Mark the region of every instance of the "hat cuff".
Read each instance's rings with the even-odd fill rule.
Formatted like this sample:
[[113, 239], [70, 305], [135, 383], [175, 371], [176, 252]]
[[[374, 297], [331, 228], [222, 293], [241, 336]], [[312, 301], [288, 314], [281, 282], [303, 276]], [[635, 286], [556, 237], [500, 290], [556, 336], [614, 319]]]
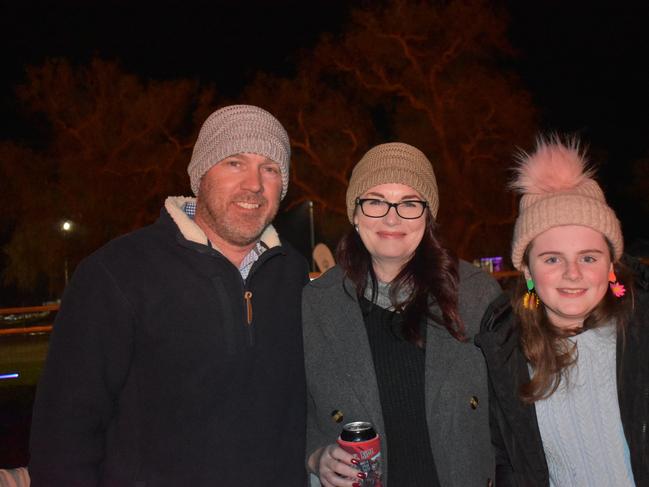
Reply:
[[283, 199], [288, 189], [289, 173], [289, 162], [286, 156], [286, 150], [280, 140], [268, 139], [268, 134], [247, 134], [246, 138], [238, 139], [234, 139], [223, 141], [219, 140], [214, 150], [208, 152], [199, 160], [190, 162], [191, 169], [189, 172], [192, 192], [197, 196], [201, 180], [205, 173], [215, 165], [228, 157], [238, 154], [245, 153], [251, 153], [266, 157], [271, 160], [278, 163], [280, 167], [282, 182], [282, 189], [281, 198]]
[[512, 249], [512, 263], [516, 269], [522, 270], [523, 256], [530, 243], [539, 235], [553, 227], [569, 225], [579, 225], [588, 227], [601, 233], [608, 239], [613, 247], [613, 256], [616, 261], [621, 257], [623, 250], [623, 240], [620, 223], [612, 209], [604, 203], [589, 197], [574, 194], [570, 195], [563, 194], [556, 197], [546, 198], [526, 208], [520, 215], [515, 224]]
[[429, 210], [434, 220], [437, 216], [439, 205], [439, 201], [436, 196], [437, 188], [427, 184], [417, 173], [404, 168], [394, 167], [374, 170], [371, 174], [362, 180], [362, 184], [358, 184], [353, 186], [349, 186], [346, 195], [348, 219], [353, 225], [353, 217], [356, 205], [356, 199], [372, 187], [380, 185], [393, 183], [406, 185], [418, 191], [427, 202]]

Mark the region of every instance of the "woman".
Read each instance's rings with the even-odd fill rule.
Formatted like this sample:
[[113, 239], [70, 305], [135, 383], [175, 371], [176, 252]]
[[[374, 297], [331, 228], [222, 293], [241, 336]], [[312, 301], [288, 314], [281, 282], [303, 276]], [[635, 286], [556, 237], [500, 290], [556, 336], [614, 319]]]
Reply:
[[489, 371], [492, 434], [497, 453], [497, 486], [616, 486], [649, 485], [649, 444], [646, 427], [649, 416], [649, 314], [648, 269], [635, 262], [634, 276], [620, 261], [623, 251], [623, 240], [619, 222], [589, 170], [576, 142], [565, 144], [556, 138], [541, 141], [533, 155], [522, 154], [514, 186], [522, 195], [512, 246], [512, 262], [523, 274], [513, 297], [501, 296], [486, 315], [477, 342], [485, 355]]
[[495, 280], [471, 265], [456, 260], [438, 241], [435, 220], [439, 203], [436, 181], [430, 162], [421, 151], [404, 143], [388, 143], [371, 148], [354, 168], [347, 192], [348, 217], [354, 228], [340, 241], [337, 258], [338, 265], [306, 286], [303, 297], [305, 359], [309, 393], [307, 443], [307, 466], [323, 486], [359, 486], [363, 475], [353, 467], [352, 456], [335, 445], [344, 423], [367, 420], [373, 424], [382, 439], [383, 485], [404, 486], [486, 486], [494, 474], [494, 459], [489, 437], [486, 372], [482, 356], [471, 340], [488, 303], [501, 292]]

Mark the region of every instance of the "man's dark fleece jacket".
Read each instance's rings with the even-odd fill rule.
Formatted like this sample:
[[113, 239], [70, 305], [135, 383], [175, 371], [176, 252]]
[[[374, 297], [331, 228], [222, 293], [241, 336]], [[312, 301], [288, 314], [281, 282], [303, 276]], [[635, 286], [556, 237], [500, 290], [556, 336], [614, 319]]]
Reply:
[[181, 210], [184, 198], [169, 198], [157, 223], [112, 241], [80, 263], [68, 287], [54, 326], [46, 365], [38, 387], [32, 424], [30, 473], [33, 486], [126, 486], [151, 487], [252, 486], [304, 486], [305, 412], [305, 389], [300, 312], [301, 289], [308, 279], [307, 261], [279, 238], [270, 226], [261, 238], [275, 241], [254, 264], [245, 282], [234, 265], [208, 244], [205, 236]]

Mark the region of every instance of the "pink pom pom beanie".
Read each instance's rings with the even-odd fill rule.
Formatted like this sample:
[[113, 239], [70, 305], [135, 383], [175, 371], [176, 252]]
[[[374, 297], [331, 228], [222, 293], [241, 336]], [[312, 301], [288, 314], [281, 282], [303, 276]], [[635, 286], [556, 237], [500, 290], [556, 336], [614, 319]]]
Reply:
[[519, 206], [519, 215], [515, 224], [512, 246], [512, 263], [516, 269], [521, 270], [525, 251], [534, 238], [552, 227], [566, 225], [582, 225], [601, 232], [612, 245], [615, 261], [621, 257], [623, 250], [623, 240], [620, 223], [614, 212], [607, 204], [601, 188], [593, 178], [594, 172], [586, 168], [586, 162], [577, 141], [573, 140], [566, 145], [556, 136], [549, 139], [539, 139], [535, 151], [531, 154], [521, 152], [518, 157], [515, 179], [510, 186], [522, 195]]

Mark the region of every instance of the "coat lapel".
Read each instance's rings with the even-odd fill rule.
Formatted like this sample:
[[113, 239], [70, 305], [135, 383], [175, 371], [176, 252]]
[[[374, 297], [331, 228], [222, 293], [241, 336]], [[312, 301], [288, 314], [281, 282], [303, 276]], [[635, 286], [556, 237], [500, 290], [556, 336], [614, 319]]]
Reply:
[[[332, 310], [333, 319], [323, 320], [323, 330], [328, 341], [332, 345], [328, 348], [332, 351], [332, 359], [337, 365], [338, 375], [346, 381], [340, 386], [347, 389], [349, 395], [355, 395], [359, 402], [364, 408], [369, 416], [367, 419], [374, 423], [379, 431], [384, 431], [377, 381], [373, 364], [373, 360], [361, 311], [355, 295], [355, 291], [348, 281], [344, 281], [345, 291], [338, 284], [328, 288], [320, 295], [325, 302], [340, 304], [337, 308]], [[345, 299], [341, 299], [342, 293]]]
[[[427, 327], [426, 361], [425, 378], [426, 410], [427, 418], [431, 418], [436, 417], [439, 410], [438, 402], [441, 389], [446, 380], [449, 373], [453, 368], [452, 364], [457, 360], [458, 356], [453, 337], [449, 334], [447, 330], [437, 325]], [[433, 425], [428, 425], [431, 430]]]
[[508, 421], [512, 432], [516, 439], [516, 444], [531, 469], [540, 472], [547, 472], [547, 466], [537, 420], [535, 406], [523, 404], [518, 398], [518, 391], [521, 384], [530, 380], [527, 362], [519, 346], [518, 334], [510, 327], [504, 326], [497, 331], [481, 334], [480, 345], [488, 362], [490, 380], [499, 405]]

